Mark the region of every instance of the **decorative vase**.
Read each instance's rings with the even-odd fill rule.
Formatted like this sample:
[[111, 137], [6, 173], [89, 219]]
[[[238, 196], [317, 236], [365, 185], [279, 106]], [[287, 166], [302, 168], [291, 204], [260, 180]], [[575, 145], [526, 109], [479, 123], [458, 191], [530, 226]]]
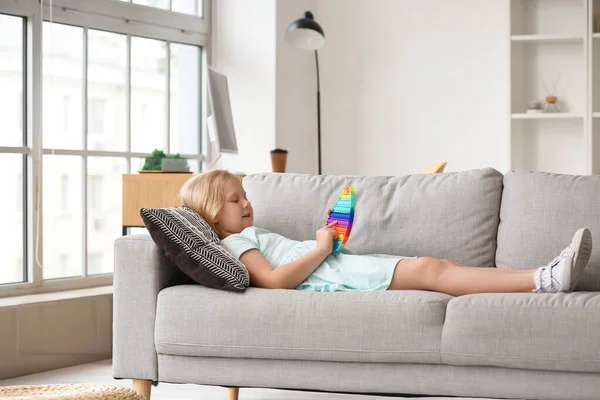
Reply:
[[547, 96], [546, 98], [547, 106], [545, 112], [550, 113], [556, 113], [560, 112], [560, 109], [558, 105], [558, 98], [555, 96]]

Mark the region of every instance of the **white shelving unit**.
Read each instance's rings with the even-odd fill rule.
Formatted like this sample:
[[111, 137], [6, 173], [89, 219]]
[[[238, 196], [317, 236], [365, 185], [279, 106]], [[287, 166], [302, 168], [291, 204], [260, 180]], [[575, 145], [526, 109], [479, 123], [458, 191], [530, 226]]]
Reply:
[[[594, 150], [594, 136], [600, 138], [600, 70], [598, 74], [598, 90], [593, 90], [592, 67], [600, 68], [600, 33], [594, 34], [592, 27], [594, 4], [600, 0], [510, 0], [510, 66], [511, 84], [510, 161], [511, 169], [522, 169], [574, 174], [600, 174], [600, 151]], [[528, 102], [537, 101], [545, 103], [545, 98], [551, 95], [558, 96], [559, 113], [527, 114]]]
[[588, 44], [588, 65], [589, 87], [588, 94], [589, 112], [591, 116], [589, 124], [589, 135], [586, 142], [589, 152], [591, 173], [600, 175], [600, 0], [588, 0], [588, 33], [591, 37]]
[[[515, 119], [527, 119], [531, 120], [542, 119], [581, 119], [585, 117], [582, 115], [567, 113], [543, 113], [537, 114], [519, 113], [515, 113], [511, 116], [513, 120]], [[599, 114], [600, 117], [600, 113]]]
[[511, 38], [512, 42], [530, 43], [582, 43], [584, 39], [584, 36], [572, 35], [567, 35], [545, 34], [535, 34], [533, 35], [512, 35]]

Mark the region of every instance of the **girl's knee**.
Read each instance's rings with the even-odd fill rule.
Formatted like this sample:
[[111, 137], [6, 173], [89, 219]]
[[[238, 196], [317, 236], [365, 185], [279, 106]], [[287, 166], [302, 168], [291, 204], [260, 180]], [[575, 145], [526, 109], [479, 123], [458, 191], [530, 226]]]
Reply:
[[419, 267], [422, 271], [423, 276], [429, 286], [435, 285], [439, 280], [444, 271], [450, 264], [447, 260], [430, 257], [419, 257], [420, 262]]
[[439, 267], [444, 264], [446, 260], [443, 260], [432, 257], [420, 257], [417, 259], [419, 267], [424, 268], [432, 268]]
[[443, 261], [432, 257], [420, 257], [415, 259], [405, 259], [400, 261], [395, 271], [390, 287], [392, 289], [435, 290], [440, 275], [444, 265]]

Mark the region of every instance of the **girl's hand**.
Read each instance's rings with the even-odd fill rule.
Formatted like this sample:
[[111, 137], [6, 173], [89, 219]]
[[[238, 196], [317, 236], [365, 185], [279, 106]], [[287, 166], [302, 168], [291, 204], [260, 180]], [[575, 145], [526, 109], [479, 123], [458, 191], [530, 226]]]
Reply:
[[337, 232], [333, 228], [337, 224], [337, 220], [316, 231], [317, 248], [323, 252], [328, 255], [332, 252], [333, 246], [333, 239], [337, 236]]

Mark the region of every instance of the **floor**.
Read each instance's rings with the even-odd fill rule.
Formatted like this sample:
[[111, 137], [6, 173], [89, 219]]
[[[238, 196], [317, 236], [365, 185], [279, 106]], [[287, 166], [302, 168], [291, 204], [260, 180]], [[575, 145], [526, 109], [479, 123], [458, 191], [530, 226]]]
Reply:
[[[69, 383], [100, 383], [118, 385], [131, 385], [130, 381], [112, 379], [112, 369], [110, 360], [98, 362], [19, 377], [0, 381], [0, 386], [9, 385], [31, 385]], [[242, 388], [239, 396], [240, 400], [376, 400], [392, 400], [396, 397], [370, 396], [315, 392], [291, 391], [268, 389], [250, 389]], [[226, 400], [227, 392], [225, 388], [220, 387], [193, 385], [181, 385], [160, 383], [157, 387], [152, 387], [152, 400]], [[457, 400], [456, 398], [440, 397], [414, 398], [410, 400]], [[472, 398], [468, 400], [487, 400]]]

